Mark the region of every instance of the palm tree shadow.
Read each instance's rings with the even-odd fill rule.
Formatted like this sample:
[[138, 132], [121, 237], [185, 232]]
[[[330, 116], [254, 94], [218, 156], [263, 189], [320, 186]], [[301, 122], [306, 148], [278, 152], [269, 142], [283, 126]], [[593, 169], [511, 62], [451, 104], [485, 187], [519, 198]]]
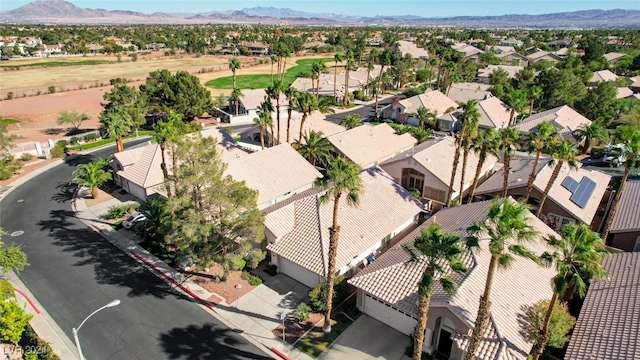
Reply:
[[190, 360], [211, 359], [271, 359], [254, 346], [248, 343], [232, 330], [218, 325], [208, 323], [201, 326], [190, 325], [184, 328], [174, 328], [160, 335], [160, 342], [164, 352], [168, 357], [168, 359], [186, 359]]

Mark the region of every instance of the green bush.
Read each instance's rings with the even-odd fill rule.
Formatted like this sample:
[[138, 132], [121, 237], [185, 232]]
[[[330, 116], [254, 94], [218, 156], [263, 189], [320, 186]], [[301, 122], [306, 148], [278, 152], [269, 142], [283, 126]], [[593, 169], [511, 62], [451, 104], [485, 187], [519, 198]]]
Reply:
[[247, 280], [251, 286], [258, 286], [262, 284], [262, 280], [261, 278], [250, 273], [246, 271], [243, 271], [242, 275], [242, 279]]
[[29, 324], [27, 326], [19, 343], [19, 344], [23, 349], [28, 348], [34, 349], [38, 349], [41, 351], [37, 351], [37, 355], [34, 359], [31, 355], [28, 355], [32, 357], [25, 357], [25, 359], [52, 360], [61, 360], [54, 352], [50, 345], [36, 334]]
[[107, 219], [115, 219], [120, 218], [133, 213], [140, 207], [140, 203], [130, 203], [117, 206], [113, 206], [109, 208], [107, 215]]
[[15, 298], [15, 294], [13, 288], [11, 284], [8, 280], [4, 279], [0, 279], [0, 300], [3, 301], [7, 299], [14, 298]]
[[309, 318], [311, 308], [305, 303], [303, 302], [298, 305], [296, 312], [294, 314], [294, 319], [300, 323], [307, 321]]
[[99, 135], [95, 133], [90, 133], [92, 134], [89, 134], [84, 137], [84, 141], [87, 142], [92, 142], [98, 139], [99, 139]]
[[60, 158], [64, 156], [68, 150], [68, 142], [65, 140], [59, 140], [55, 145], [50, 151], [51, 153], [51, 157], [56, 158]]
[[51, 94], [55, 93], [56, 91], [56, 90], [55, 86], [49, 86], [48, 89], [48, 93]]
[[228, 262], [229, 260], [229, 265], [231, 270], [241, 270], [245, 268], [246, 264], [246, 262], [244, 258], [240, 255], [236, 254], [231, 254], [233, 255], [229, 255]]
[[34, 156], [33, 154], [26, 152], [24, 153], [23, 153], [19, 159], [24, 162], [31, 160]]
[[[316, 312], [324, 312], [326, 309], [326, 301], [327, 282], [323, 281], [310, 290], [308, 294], [312, 309]], [[344, 301], [348, 295], [348, 285], [343, 276], [339, 276], [334, 279], [334, 283], [333, 306], [337, 305]]]
[[265, 259], [266, 255], [266, 252], [261, 250], [257, 248], [252, 248], [252, 249], [248, 251], [244, 258], [246, 260], [246, 264], [249, 268], [253, 269], [257, 268], [260, 262]]
[[81, 139], [82, 138], [78, 137], [75, 136], [70, 139], [70, 144], [73, 145], [78, 145], [80, 143]]

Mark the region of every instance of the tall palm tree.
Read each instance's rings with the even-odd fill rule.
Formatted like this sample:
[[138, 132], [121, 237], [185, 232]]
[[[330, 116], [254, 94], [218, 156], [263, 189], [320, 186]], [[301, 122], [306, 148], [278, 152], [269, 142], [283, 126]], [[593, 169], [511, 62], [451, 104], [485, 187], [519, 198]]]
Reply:
[[573, 132], [581, 141], [584, 140], [582, 154], [587, 154], [589, 151], [592, 143], [596, 140], [606, 141], [608, 138], [608, 133], [606, 129], [601, 124], [596, 122], [592, 122], [591, 124], [582, 124]]
[[369, 90], [370, 95], [374, 96], [375, 102], [375, 117], [376, 121], [379, 120], [379, 81], [377, 78], [373, 78], [368, 82], [367, 87], [367, 88], [371, 89]]
[[462, 202], [467, 164], [470, 147], [477, 136], [478, 132], [480, 113], [477, 106], [477, 102], [473, 99], [463, 105], [463, 113], [464, 121], [466, 124], [466, 129], [462, 143], [463, 155], [463, 159], [460, 183], [460, 204]]
[[302, 156], [315, 166], [318, 162], [322, 166], [326, 166], [332, 156], [333, 147], [329, 140], [324, 135], [321, 131], [310, 130], [310, 131], [304, 134], [302, 139], [296, 140], [292, 145], [298, 152]]
[[[229, 65], [228, 63], [229, 68], [232, 72], [233, 81], [232, 88], [234, 91], [236, 88], [236, 71], [241, 68], [241, 65], [238, 59], [234, 57], [234, 58], [229, 59]], [[236, 111], [237, 113], [237, 108]]]
[[277, 133], [274, 139], [277, 144], [280, 144], [280, 95], [284, 90], [284, 84], [281, 80], [272, 81], [272, 83], [266, 90], [267, 96], [271, 99], [276, 100], [276, 105], [275, 109], [276, 113], [276, 127]]
[[270, 129], [271, 135], [268, 139], [268, 147], [273, 147], [275, 144], [276, 135], [275, 135], [273, 127], [273, 121], [272, 114], [274, 110], [273, 105], [269, 96], [265, 96], [263, 102], [259, 104], [258, 112], [262, 112], [268, 114], [268, 116], [262, 115], [268, 118], [267, 123]]
[[100, 161], [96, 161], [85, 164], [78, 165], [76, 169], [73, 173], [74, 179], [70, 182], [90, 188], [92, 196], [95, 200], [99, 195], [98, 188], [106, 182], [112, 179], [111, 174], [103, 169], [103, 167]]
[[613, 219], [616, 213], [620, 198], [626, 184], [629, 175], [632, 170], [640, 168], [640, 129], [631, 125], [623, 125], [618, 128], [614, 136], [617, 142], [624, 145], [621, 154], [625, 160], [624, 167], [625, 167], [624, 172], [620, 186], [612, 204], [603, 233], [603, 239], [607, 239]]
[[334, 92], [333, 90], [335, 100], [337, 101], [337, 71], [338, 67], [336, 63], [341, 62], [344, 60], [344, 55], [340, 53], [336, 53], [334, 56], [334, 60], [335, 64], [334, 69]]
[[506, 95], [504, 100], [510, 108], [510, 116], [508, 126], [512, 126], [513, 124], [514, 116], [516, 112], [521, 113], [526, 109], [526, 107], [529, 103], [526, 92], [522, 90], [511, 89]]
[[444, 233], [442, 226], [434, 222], [430, 224], [428, 228], [421, 231], [419, 236], [414, 239], [413, 248], [406, 245], [402, 247], [411, 257], [407, 264], [421, 263], [426, 265], [418, 285], [418, 292], [419, 298], [417, 323], [414, 333], [414, 342], [413, 359], [418, 360], [422, 358], [424, 335], [428, 318], [428, 312], [434, 285], [437, 277], [442, 287], [448, 294], [453, 295], [457, 289], [457, 284], [448, 276], [450, 268], [455, 273], [463, 273], [467, 271], [460, 258], [464, 251], [461, 246], [462, 238], [454, 233]]
[[270, 113], [262, 110], [260, 109], [257, 114], [259, 116], [255, 118], [254, 117], [253, 122], [260, 126], [260, 137], [261, 147], [263, 151], [265, 147], [264, 134], [265, 130], [268, 126], [272, 125], [272, 118]]
[[529, 176], [525, 195], [523, 201], [526, 203], [531, 193], [536, 176], [540, 156], [544, 150], [559, 140], [559, 134], [556, 128], [548, 122], [543, 122], [538, 125], [536, 130], [528, 134], [525, 139], [526, 143], [526, 147], [529, 152], [535, 152], [535, 156], [532, 170]]
[[549, 166], [553, 166], [554, 161], [555, 165], [552, 175], [547, 184], [544, 191], [538, 208], [536, 213], [536, 217], [540, 217], [544, 203], [545, 203], [549, 192], [556, 180], [565, 161], [570, 167], [577, 170], [578, 168], [576, 156], [577, 150], [575, 144], [567, 140], [562, 140], [562, 141], [550, 147], [550, 155], [552, 156], [552, 160], [549, 164]]
[[126, 110], [123, 106], [114, 106], [102, 112], [99, 116], [101, 122], [105, 127], [105, 131], [108, 137], [115, 139], [117, 147], [117, 152], [121, 152], [124, 151], [123, 142], [123, 136], [127, 135], [131, 132], [131, 128], [127, 120], [127, 115]]
[[580, 297], [585, 297], [588, 282], [593, 279], [602, 279], [608, 274], [600, 263], [604, 255], [608, 253], [602, 240], [597, 233], [593, 232], [584, 224], [577, 225], [567, 224], [562, 227], [561, 232], [562, 237], [558, 239], [552, 236], [545, 240], [555, 251], [543, 254], [543, 259], [550, 263], [554, 264], [557, 272], [552, 281], [553, 294], [544, 318], [540, 333], [530, 352], [532, 360], [538, 360], [547, 344], [550, 331], [549, 327], [553, 310], [557, 302], [567, 291], [575, 289]]
[[345, 53], [346, 66], [345, 69], [345, 89], [344, 94], [343, 103], [345, 106], [349, 104], [349, 74], [353, 59], [353, 50], [349, 48], [348, 48]]
[[527, 94], [530, 101], [529, 110], [529, 115], [533, 115], [534, 103], [537, 99], [539, 99], [542, 94], [542, 90], [539, 86], [533, 85], [528, 88]]
[[297, 102], [298, 96], [299, 98], [299, 93], [296, 88], [289, 85], [283, 91], [287, 99], [288, 104], [287, 111], [287, 129], [286, 134], [287, 132], [286, 138], [287, 143], [290, 143], [290, 128], [292, 116], [292, 111], [296, 108], [298, 108]]
[[472, 146], [472, 150], [478, 154], [478, 162], [468, 201], [468, 204], [472, 202], [478, 183], [482, 168], [489, 154], [496, 156], [498, 156], [498, 153], [500, 145], [498, 133], [494, 128], [488, 128], [484, 131], [479, 132], [477, 137], [474, 140]]
[[153, 129], [153, 133], [151, 135], [153, 141], [159, 144], [161, 155], [163, 176], [167, 193], [167, 197], [171, 199], [171, 187], [169, 183], [169, 176], [166, 158], [166, 147], [168, 143], [177, 141], [179, 133], [178, 129], [176, 126], [176, 122], [182, 122], [182, 115], [170, 111], [167, 115], [167, 119], [156, 123]]
[[273, 71], [274, 63], [277, 62], [278, 58], [277, 55], [272, 55], [270, 56], [271, 66], [271, 75], [270, 80], [272, 84], [273, 82]]
[[362, 120], [359, 114], [347, 114], [343, 120], [338, 124], [343, 126], [348, 130], [363, 125]]
[[503, 155], [503, 186], [502, 190], [501, 197], [506, 197], [508, 188], [508, 181], [510, 165], [511, 155], [517, 146], [520, 139], [518, 131], [512, 127], [508, 127], [499, 130], [498, 133], [500, 140], [500, 150]]
[[[448, 193], [447, 196], [446, 205], [449, 206], [453, 192], [455, 177], [457, 170], [460, 155], [460, 151], [462, 147], [463, 142], [466, 136], [467, 126], [469, 122], [463, 113], [458, 119], [461, 125], [461, 129], [458, 131], [455, 147], [454, 157]], [[477, 102], [475, 99], [470, 99], [464, 106], [471, 112], [473, 111], [472, 108], [476, 108]]]
[[419, 122], [419, 127], [424, 128], [426, 123], [427, 124], [428, 124], [431, 129], [435, 123], [437, 114], [436, 114], [435, 110], [431, 112], [423, 106], [420, 106], [414, 114], [414, 116]]
[[239, 88], [234, 88], [231, 93], [231, 97], [234, 101], [234, 114], [237, 115], [238, 115], [239, 111], [239, 102], [240, 98], [244, 95]]
[[[383, 77], [384, 71], [385, 66], [389, 66], [391, 63], [391, 58], [389, 52], [385, 50], [379, 55], [379, 60], [381, 67], [379, 75], [377, 84], [378, 86], [377, 91], [376, 89], [377, 93], [378, 94], [382, 93]], [[378, 110], [377, 101], [376, 102], [376, 115]]]
[[295, 110], [303, 114], [301, 119], [299, 135], [298, 139], [301, 139], [304, 127], [304, 124], [309, 114], [318, 109], [318, 102], [316, 98], [312, 94], [304, 92], [306, 93], [299, 93], [295, 102]]
[[320, 203], [333, 199], [333, 212], [332, 225], [329, 230], [330, 234], [328, 259], [327, 276], [326, 310], [323, 327], [323, 331], [327, 333], [331, 332], [331, 327], [330, 318], [332, 307], [333, 291], [334, 281], [336, 273], [336, 261], [340, 227], [338, 221], [339, 206], [340, 200], [344, 195], [349, 206], [357, 206], [362, 192], [362, 180], [359, 176], [361, 168], [356, 164], [350, 163], [340, 156], [330, 161], [327, 166], [327, 172], [326, 176], [316, 179], [314, 184], [327, 191], [319, 198]]
[[492, 286], [496, 271], [500, 269], [508, 269], [513, 263], [515, 255], [537, 261], [537, 256], [526, 248], [526, 243], [532, 241], [537, 234], [536, 229], [529, 224], [530, 213], [527, 204], [514, 201], [510, 198], [496, 198], [490, 204], [486, 220], [474, 222], [467, 230], [469, 236], [467, 240], [467, 246], [471, 248], [477, 248], [482, 241], [489, 239], [488, 249], [491, 255], [484, 292], [480, 299], [479, 307], [474, 327], [468, 344], [466, 360], [474, 360], [480, 341], [488, 323], [490, 314]]

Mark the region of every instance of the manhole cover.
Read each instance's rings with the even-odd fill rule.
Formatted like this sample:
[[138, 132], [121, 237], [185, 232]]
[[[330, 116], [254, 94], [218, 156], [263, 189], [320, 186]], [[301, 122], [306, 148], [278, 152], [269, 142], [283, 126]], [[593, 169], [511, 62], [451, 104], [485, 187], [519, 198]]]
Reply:
[[15, 231], [10, 234], [11, 237], [15, 237], [20, 236], [25, 233], [23, 232], [25, 231], [20, 230], [19, 231]]

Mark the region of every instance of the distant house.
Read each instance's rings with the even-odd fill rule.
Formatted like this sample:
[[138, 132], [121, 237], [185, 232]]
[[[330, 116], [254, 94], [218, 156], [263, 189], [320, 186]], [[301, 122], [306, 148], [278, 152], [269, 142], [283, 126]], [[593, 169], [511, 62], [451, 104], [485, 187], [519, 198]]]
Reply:
[[369, 124], [365, 124], [343, 132], [337, 133], [328, 137], [328, 139], [335, 148], [338, 154], [344, 156], [351, 161], [359, 165], [363, 170], [374, 166], [404, 151], [412, 148], [418, 142], [409, 132], [401, 135], [396, 134], [394, 129], [385, 123], [374, 126]]
[[[340, 244], [338, 248], [336, 262], [337, 274], [349, 277], [358, 271], [370, 258], [375, 256], [391, 242], [414, 228], [417, 223], [422, 206], [411, 194], [395, 183], [391, 177], [379, 168], [373, 167], [359, 174], [363, 184], [358, 206], [348, 206], [345, 201], [340, 204]], [[326, 278], [328, 264], [329, 234], [333, 213], [333, 202], [329, 201], [319, 204], [317, 193], [302, 198], [277, 204], [266, 209], [265, 231], [270, 255], [270, 262], [277, 266], [278, 271], [310, 287], [314, 286]]]
[[463, 53], [465, 61], [466, 60], [470, 60], [475, 61], [477, 62], [479, 58], [479, 55], [484, 52], [484, 51], [473, 46], [468, 44], [462, 43], [455, 43], [450, 47], [453, 49], [462, 53]]
[[523, 46], [523, 42], [519, 40], [511, 39], [506, 39], [501, 41], [500, 42], [500, 46], [516, 47], [520, 47]]
[[[416, 189], [427, 210], [436, 211], [445, 205], [450, 183], [455, 149], [455, 139], [449, 136], [429, 140], [391, 158], [379, 165], [407, 190]], [[470, 152], [462, 191], [460, 187], [460, 181], [462, 174], [462, 156], [457, 168], [453, 188], [452, 199], [460, 198], [461, 192], [463, 196], [469, 193], [477, 169], [478, 157], [474, 152]], [[496, 157], [489, 155], [480, 171], [479, 183], [490, 176], [498, 160]]]
[[547, 122], [553, 125], [560, 133], [563, 138], [574, 142], [578, 142], [574, 135], [574, 131], [578, 129], [582, 124], [590, 125], [591, 121], [574, 110], [570, 107], [565, 105], [560, 107], [555, 108], [529, 116], [514, 126], [522, 133], [528, 133], [535, 130], [540, 122]]
[[600, 71], [595, 71], [592, 76], [588, 83], [594, 85], [598, 82], [605, 81], [614, 81], [618, 79], [618, 76], [616, 75], [612, 72], [608, 70], [602, 70]]
[[[569, 223], [583, 223], [589, 226], [593, 230], [597, 231], [601, 225], [608, 198], [607, 189], [611, 176], [598, 171], [591, 171], [580, 168], [576, 170], [571, 169], [565, 164], [553, 185], [543, 206], [542, 214], [559, 226]], [[507, 194], [517, 200], [525, 195], [529, 176], [533, 168], [533, 160], [529, 159], [511, 160], [508, 179]], [[544, 158], [539, 161], [532, 192], [529, 199], [532, 206], [535, 210], [553, 172], [553, 167], [549, 166], [549, 159]], [[504, 169], [500, 169], [477, 188], [476, 196], [486, 198], [500, 196], [503, 185]]]
[[[466, 229], [474, 222], [486, 220], [490, 202], [485, 201], [443, 209], [405, 237], [348, 282], [357, 289], [356, 305], [360, 311], [407, 335], [413, 334], [417, 322], [418, 308], [418, 285], [426, 266], [426, 262], [419, 262], [413, 265], [406, 264], [410, 258], [403, 246], [412, 248], [415, 238], [432, 223], [440, 224], [446, 233], [453, 232], [464, 238], [469, 235]], [[496, 272], [492, 286], [491, 317], [478, 349], [477, 358], [485, 360], [525, 360], [532, 346], [525, 336], [521, 324], [525, 309], [539, 301], [548, 299], [552, 296], [549, 284], [555, 273], [553, 268], [541, 267], [532, 261], [516, 256], [511, 267]], [[462, 262], [469, 270], [463, 275], [453, 275], [453, 280], [458, 286], [456, 294], [451, 296], [446, 293], [436, 279], [430, 303], [423, 351], [439, 359], [462, 359], [467, 348], [470, 335], [476, 319], [479, 303], [487, 278], [487, 270], [491, 257], [486, 241], [482, 241], [479, 249], [466, 251], [462, 257]], [[559, 235], [530, 213], [527, 221], [538, 233], [527, 247], [538, 255], [548, 250], [543, 237]], [[508, 244], [516, 244], [515, 239], [509, 239]]]
[[402, 41], [398, 41], [399, 48], [403, 56], [410, 54], [413, 58], [427, 60], [428, 58], [428, 51], [424, 49], [417, 47], [416, 43], [400, 40]]
[[[291, 86], [302, 92], [316, 92], [316, 88], [319, 95], [328, 95], [332, 96], [336, 95], [338, 99], [343, 98], [346, 90], [345, 72], [344, 70], [337, 74], [320, 74], [319, 79], [314, 81], [310, 78], [304, 78], [300, 77], [295, 79]], [[349, 72], [349, 79], [348, 92], [352, 93], [357, 90], [362, 90], [366, 85], [368, 80], [378, 77], [382, 67], [379, 65], [374, 65], [374, 69], [370, 71], [366, 68], [358, 68]]]
[[515, 48], [512, 46], [507, 46], [497, 45], [495, 46], [491, 46], [490, 49], [494, 51], [497, 55], [508, 53], [512, 53], [516, 52]]
[[243, 46], [247, 48], [251, 52], [252, 56], [264, 56], [269, 54], [269, 45], [265, 43], [261, 42], [244, 42], [239, 46]]
[[640, 252], [640, 180], [627, 180], [626, 184], [621, 195], [620, 201], [612, 222], [610, 232], [610, 242], [612, 246], [620, 249], [626, 251]]
[[[478, 101], [476, 107], [480, 115], [479, 122], [479, 128], [482, 129], [491, 128], [500, 129], [508, 126], [511, 111], [508, 105], [498, 98], [490, 96], [486, 99]], [[460, 126], [457, 118], [462, 115], [462, 110], [457, 110], [457, 111], [437, 117], [437, 121], [441, 128], [458, 130]], [[518, 116], [518, 112], [514, 112], [514, 118]]]
[[621, 53], [612, 52], [604, 54], [604, 56], [607, 60], [609, 63], [611, 67], [615, 66], [618, 61], [623, 58], [628, 56], [627, 54]]
[[622, 99], [626, 98], [631, 97], [634, 95], [633, 90], [632, 90], [628, 87], [618, 87], [617, 90], [616, 98], [618, 99]]
[[539, 50], [541, 51], [534, 52], [527, 56], [528, 59], [530, 64], [536, 63], [542, 60], [552, 61], [550, 62], [556, 63], [560, 62], [562, 59], [561, 57], [553, 53], [547, 51]]
[[629, 360], [637, 360], [640, 353], [640, 341], [638, 337], [640, 318], [640, 302], [638, 298], [640, 291], [640, 252], [633, 253], [621, 253], [609, 255], [603, 259], [602, 265], [610, 275], [607, 279], [600, 281], [593, 281], [590, 285], [575, 326], [564, 359], [569, 360], [604, 359]]
[[499, 69], [506, 71], [508, 74], [508, 78], [512, 78], [515, 77], [516, 73], [524, 69], [525, 68], [521, 66], [499, 65], [488, 65], [486, 68], [478, 70], [478, 73], [476, 78], [478, 82], [488, 84], [490, 83], [490, 75]]
[[488, 98], [492, 96], [491, 92], [489, 91], [490, 85], [481, 83], [452, 83], [446, 96], [452, 100], [458, 103], [466, 103], [468, 100], [473, 99], [480, 101]]
[[635, 92], [633, 93], [640, 93], [640, 75], [637, 76], [631, 77], [630, 76], [629, 81], [632, 83], [628, 86]]
[[[252, 90], [243, 90], [242, 95], [238, 100], [238, 114], [235, 114], [235, 100], [230, 97], [228, 101], [229, 111], [232, 116], [230, 116], [230, 123], [235, 124], [252, 123], [253, 119], [257, 117], [257, 113], [260, 106], [267, 98], [267, 94], [265, 89], [256, 89]], [[284, 94], [280, 94], [280, 99], [281, 112], [286, 112], [286, 108], [288, 105], [288, 100]], [[276, 100], [272, 98], [271, 102], [274, 106], [275, 110]]]
[[416, 126], [419, 122], [414, 115], [420, 107], [425, 107], [428, 111], [436, 113], [437, 116], [453, 110], [459, 105], [438, 90], [429, 90], [424, 93], [393, 103], [382, 109], [382, 116], [393, 120], [400, 123], [408, 123]]
[[526, 57], [516, 52], [506, 52], [508, 53], [503, 53], [497, 54], [497, 56], [501, 61], [504, 64], [510, 64], [516, 66], [527, 67], [529, 63], [529, 59]]

